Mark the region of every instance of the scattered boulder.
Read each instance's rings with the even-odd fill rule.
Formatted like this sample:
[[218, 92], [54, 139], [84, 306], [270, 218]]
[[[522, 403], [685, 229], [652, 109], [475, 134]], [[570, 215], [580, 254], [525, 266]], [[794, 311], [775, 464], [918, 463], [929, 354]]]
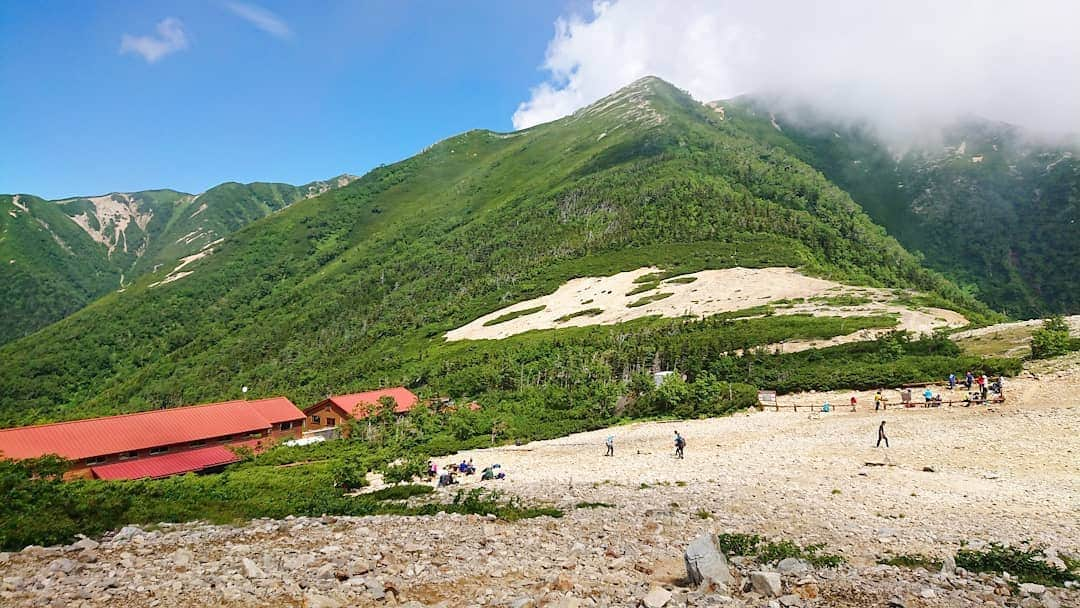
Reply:
[[65, 574], [69, 574], [75, 571], [79, 568], [78, 562], [67, 558], [59, 558], [52, 561], [48, 564], [48, 570], [50, 573], [61, 572]]
[[940, 571], [940, 575], [945, 576], [951, 575], [956, 573], [956, 567], [955, 558], [951, 555], [947, 555], [943, 560], [942, 567]]
[[715, 535], [710, 532], [697, 537], [689, 544], [684, 553], [684, 557], [688, 580], [694, 585], [707, 585], [713, 588], [728, 587], [734, 583], [726, 557], [720, 550]]
[[797, 607], [803, 605], [802, 598], [795, 594], [786, 594], [778, 598], [779, 604], [786, 608]]
[[777, 566], [777, 570], [782, 574], [795, 573], [802, 573], [810, 570], [810, 564], [803, 560], [792, 557], [781, 559]]
[[1020, 593], [1028, 595], [1033, 595], [1042, 596], [1046, 591], [1046, 587], [1042, 585], [1033, 583], [1023, 583], [1019, 585]]
[[89, 538], [84, 537], [69, 546], [73, 550], [90, 550], [97, 549], [100, 545], [100, 543]]
[[142, 529], [137, 526], [124, 526], [114, 535], [113, 540], [116, 541], [124, 541], [129, 540], [144, 533]]
[[248, 578], [256, 578], [256, 579], [265, 577], [265, 573], [261, 570], [255, 562], [249, 558], [246, 557], [242, 559], [242, 564], [244, 575]]
[[642, 600], [642, 605], [646, 608], [661, 608], [667, 604], [672, 598], [672, 593], [668, 590], [658, 585], [653, 585]]
[[750, 574], [751, 585], [754, 591], [768, 597], [776, 597], [781, 595], [782, 591], [782, 581], [779, 573], [773, 572], [755, 571]]

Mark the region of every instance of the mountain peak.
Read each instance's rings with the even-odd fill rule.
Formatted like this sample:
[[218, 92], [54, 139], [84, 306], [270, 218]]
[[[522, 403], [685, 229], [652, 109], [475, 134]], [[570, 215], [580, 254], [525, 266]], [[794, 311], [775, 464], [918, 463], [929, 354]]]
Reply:
[[571, 118], [573, 120], [581, 118], [616, 118], [622, 121], [629, 121], [651, 126], [663, 123], [666, 118], [660, 103], [664, 99], [689, 95], [673, 85], [655, 76], [650, 75], [638, 79], [629, 84], [574, 113]]

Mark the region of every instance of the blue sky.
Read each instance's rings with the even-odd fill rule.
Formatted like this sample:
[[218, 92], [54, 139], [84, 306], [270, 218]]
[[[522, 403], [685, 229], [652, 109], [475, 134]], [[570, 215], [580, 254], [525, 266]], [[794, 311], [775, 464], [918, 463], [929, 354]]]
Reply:
[[0, 0], [0, 192], [34, 193], [48, 198], [164, 187], [196, 192], [225, 181], [282, 181], [297, 184], [346, 172], [356, 173], [412, 155], [437, 140], [475, 127], [506, 131], [561, 117], [645, 75], [659, 75], [705, 102], [747, 93], [776, 93], [813, 106], [832, 119], [872, 124], [892, 143], [902, 146], [928, 141], [954, 118], [973, 114], [1013, 123], [1050, 137], [1080, 133], [1080, 79], [1062, 77], [1080, 72], [1080, 3], [1073, 0], [1000, 0], [991, 11], [979, 0], [829, 0], [821, 3], [784, 0], [678, 0], [677, 4], [652, 0], [319, 0], [311, 2], [276, 0]]
[[277, 181], [300, 183], [345, 172], [356, 173], [412, 155], [434, 141], [471, 128], [511, 130], [513, 112], [543, 78], [541, 68], [557, 17], [582, 8], [576, 0], [513, 2], [239, 2], [189, 0], [122, 2], [0, 2], [0, 134], [0, 192], [25, 192], [49, 198], [165, 187], [196, 193], [223, 181]]

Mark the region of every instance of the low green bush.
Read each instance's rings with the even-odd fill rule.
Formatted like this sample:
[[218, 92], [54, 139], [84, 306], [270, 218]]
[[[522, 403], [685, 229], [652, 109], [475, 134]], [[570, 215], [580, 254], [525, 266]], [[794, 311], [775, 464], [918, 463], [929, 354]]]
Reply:
[[406, 500], [415, 496], [422, 496], [430, 494], [434, 492], [434, 488], [430, 485], [416, 484], [404, 484], [400, 485], [390, 486], [363, 495], [365, 498], [378, 501], [397, 500]]
[[984, 550], [961, 549], [956, 556], [956, 565], [975, 572], [1007, 572], [1022, 582], [1034, 583], [1049, 586], [1062, 586], [1069, 581], [1080, 581], [1080, 576], [1072, 572], [1055, 567], [1044, 560], [1041, 551], [1037, 549], [1026, 550], [994, 543]]
[[483, 323], [483, 326], [491, 326], [507, 322], [520, 317], [536, 313], [545, 309], [547, 305], [538, 306], [511, 312], [504, 314]]
[[923, 568], [931, 572], [940, 570], [942, 566], [943, 562], [927, 556], [919, 554], [905, 554], [884, 558], [878, 560], [879, 564], [896, 566], [910, 569]]
[[802, 559], [817, 567], [835, 567], [844, 563], [844, 559], [838, 555], [823, 553], [824, 545], [816, 544], [803, 547], [791, 541], [783, 540], [774, 542], [757, 535], [737, 534], [719, 534], [718, 539], [718, 546], [725, 555], [736, 555], [746, 557], [752, 557], [762, 564], [773, 563], [788, 558]]

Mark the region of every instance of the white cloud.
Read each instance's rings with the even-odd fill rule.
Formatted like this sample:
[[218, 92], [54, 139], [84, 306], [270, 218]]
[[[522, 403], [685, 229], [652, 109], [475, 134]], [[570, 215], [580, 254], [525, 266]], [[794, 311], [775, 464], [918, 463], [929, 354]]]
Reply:
[[169, 17], [159, 22], [156, 26], [156, 35], [138, 36], [127, 34], [122, 35], [120, 50], [121, 54], [131, 52], [140, 55], [149, 63], [153, 63], [167, 55], [188, 48], [188, 40], [181, 21], [177, 18]]
[[645, 75], [654, 74], [688, 90], [701, 101], [723, 99], [746, 93], [773, 93], [807, 102], [836, 117], [872, 121], [884, 131], [903, 134], [968, 112], [1049, 132], [1080, 131], [1080, 39], [1073, 30], [1080, 21], [1080, 3], [1069, 0], [913, 0], [735, 1], [681, 0], [676, 4], [643, 0], [595, 1], [590, 15], [559, 18], [542, 67], [549, 75], [514, 112], [513, 125], [522, 128], [561, 117]]
[[293, 34], [287, 23], [271, 11], [257, 5], [238, 2], [231, 2], [226, 4], [226, 8], [237, 16], [247, 21], [259, 29], [276, 37], [283, 39], [291, 38]]

